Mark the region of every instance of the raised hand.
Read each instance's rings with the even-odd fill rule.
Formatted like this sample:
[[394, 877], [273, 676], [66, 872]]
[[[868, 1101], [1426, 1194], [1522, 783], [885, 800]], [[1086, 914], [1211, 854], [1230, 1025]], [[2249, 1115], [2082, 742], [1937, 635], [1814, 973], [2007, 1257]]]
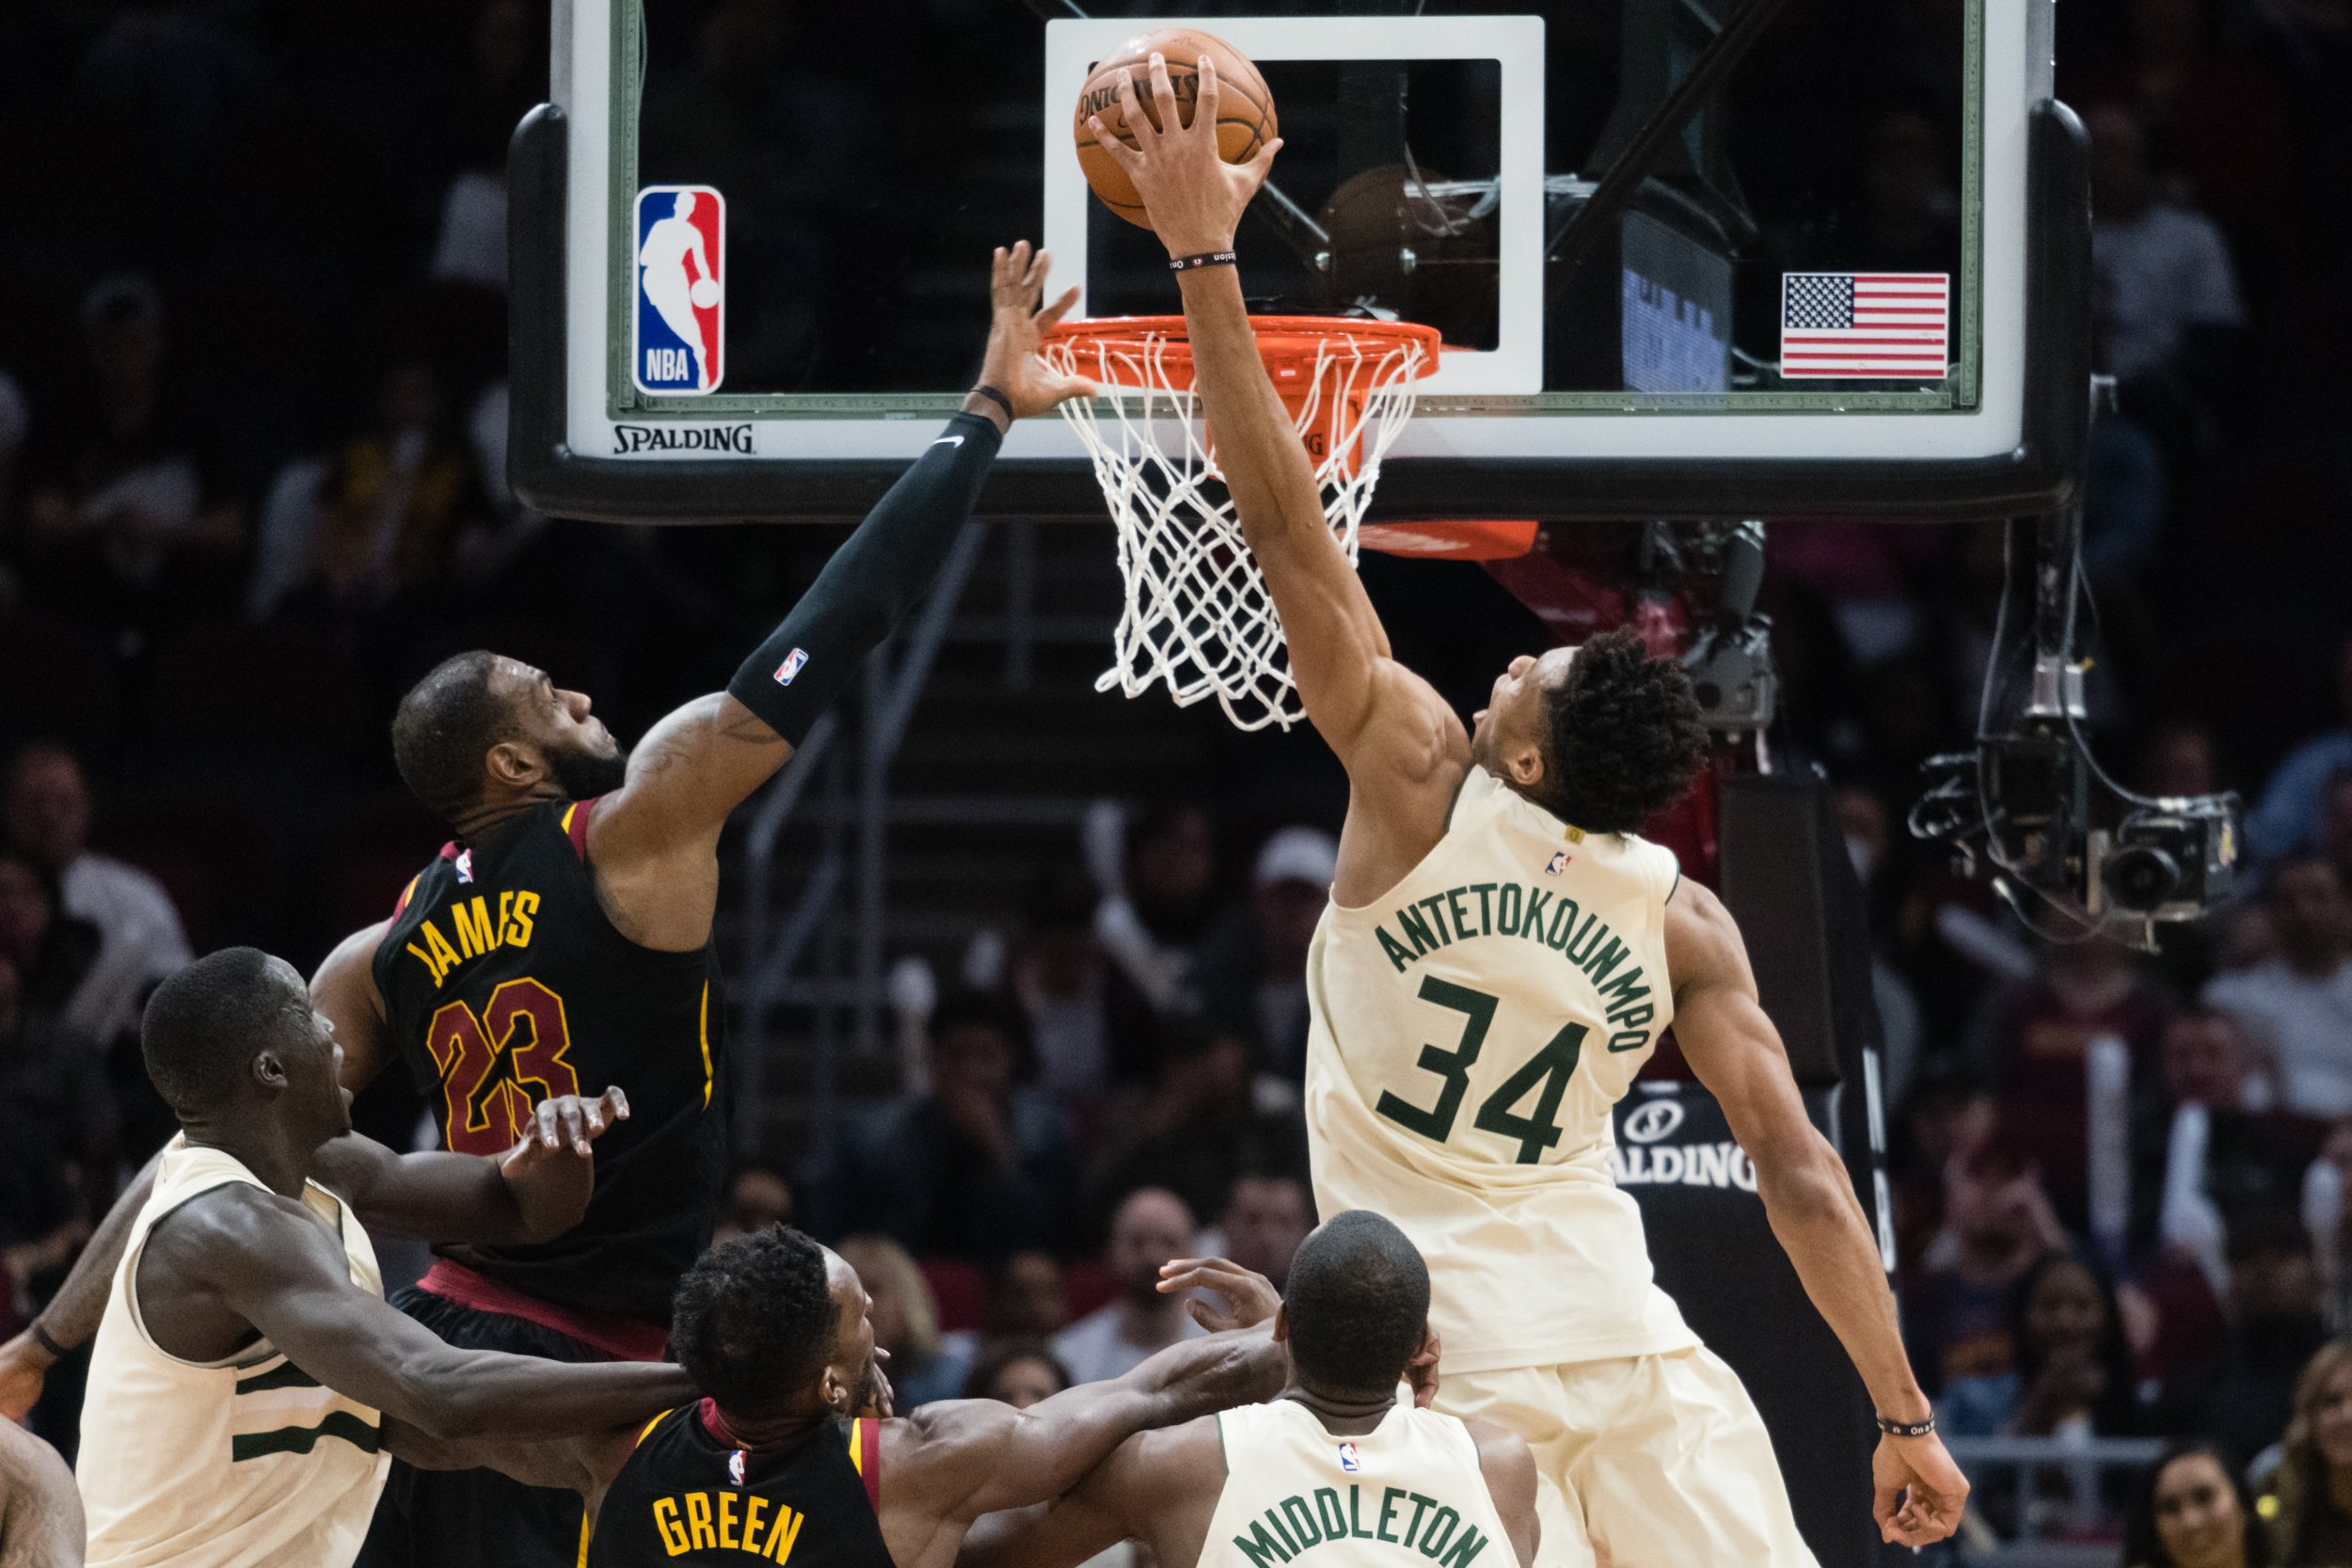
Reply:
[[501, 1160], [501, 1172], [528, 1229], [533, 1234], [557, 1235], [578, 1224], [594, 1192], [593, 1142], [630, 1115], [625, 1093], [615, 1085], [592, 1101], [569, 1095], [542, 1101], [525, 1136]]
[[1150, 58], [1150, 85], [1157, 119], [1156, 128], [1142, 111], [1133, 71], [1122, 71], [1120, 93], [1125, 127], [1136, 142], [1133, 147], [1110, 132], [1099, 116], [1089, 116], [1089, 124], [1104, 152], [1128, 175], [1144, 203], [1152, 227], [1174, 258], [1232, 249], [1240, 216], [1265, 180], [1281, 139], [1268, 141], [1245, 164], [1226, 164], [1217, 143], [1219, 87], [1214, 62], [1205, 55], [1199, 61], [1198, 92], [1191, 124], [1183, 125], [1163, 55], [1155, 53]]
[[992, 273], [993, 319], [981, 372], [982, 383], [995, 388], [1012, 403], [1012, 418], [1026, 418], [1044, 413], [1072, 397], [1095, 395], [1097, 389], [1090, 381], [1056, 372], [1038, 354], [1044, 333], [1074, 305], [1079, 292], [1073, 287], [1041, 309], [1039, 303], [1051, 262], [1050, 253], [1035, 251], [1025, 240], [993, 251]]
[[1970, 1486], [1938, 1437], [1931, 1434], [1916, 1438], [1883, 1436], [1873, 1455], [1874, 1515], [1885, 1543], [1917, 1547], [1952, 1536], [1961, 1522]]
[[606, 1089], [595, 1101], [572, 1094], [542, 1101], [535, 1110], [532, 1126], [502, 1160], [501, 1168], [510, 1180], [564, 1150], [581, 1157], [590, 1156], [592, 1143], [617, 1122], [628, 1119], [629, 1113], [625, 1092], [616, 1085]]
[[1271, 1320], [1280, 1305], [1280, 1295], [1268, 1278], [1226, 1259], [1176, 1259], [1163, 1265], [1157, 1288], [1161, 1293], [1174, 1294], [1203, 1289], [1221, 1296], [1229, 1305], [1222, 1312], [1197, 1295], [1185, 1300], [1186, 1309], [1199, 1324], [1213, 1332], [1250, 1327]]

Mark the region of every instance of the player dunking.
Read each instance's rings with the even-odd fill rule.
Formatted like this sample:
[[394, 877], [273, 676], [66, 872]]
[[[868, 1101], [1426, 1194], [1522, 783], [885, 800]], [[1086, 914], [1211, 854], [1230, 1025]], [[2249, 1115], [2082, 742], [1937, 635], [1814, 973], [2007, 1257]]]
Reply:
[[[1038, 309], [1048, 262], [1023, 243], [994, 258], [993, 321], [978, 390], [826, 565], [807, 593], [727, 686], [663, 718], [628, 756], [580, 694], [522, 662], [476, 652], [446, 660], [405, 697], [393, 724], [394, 756], [412, 791], [449, 823], [454, 841], [411, 882], [391, 920], [347, 938], [315, 975], [311, 990], [345, 1048], [344, 1083], [359, 1087], [398, 1058], [424, 1091], [448, 1148], [467, 1153], [504, 1149], [536, 1100], [620, 1086], [633, 1114], [595, 1147], [596, 1194], [580, 1227], [548, 1244], [444, 1247], [430, 1274], [395, 1304], [452, 1344], [574, 1361], [660, 1358], [676, 1281], [707, 1245], [725, 1175], [730, 1078], [713, 930], [720, 833], [730, 813], [781, 767], [837, 692], [937, 574], [1012, 419], [1043, 413], [1088, 384], [1053, 373], [1034, 355], [1040, 336], [1075, 296]], [[363, 1561], [452, 1568], [570, 1568], [580, 1545], [581, 1504], [573, 1492], [526, 1488], [487, 1470], [431, 1474], [395, 1465]], [[22, 1414], [56, 1351], [90, 1334], [125, 1233], [151, 1188], [135, 1182], [37, 1325], [0, 1352], [0, 1414]]]
[[[1394, 1217], [1429, 1259], [1443, 1349], [1439, 1408], [1512, 1426], [1530, 1443], [1544, 1479], [1542, 1561], [1635, 1568], [1792, 1568], [1814, 1560], [1798, 1534], [1764, 1428], [1736, 1376], [1698, 1342], [1652, 1280], [1638, 1211], [1609, 1176], [1610, 1113], [1668, 1022], [1753, 1163], [1773, 1231], [1867, 1386], [1887, 1433], [1874, 1457], [1875, 1513], [1886, 1541], [1924, 1544], [1953, 1530], [1968, 1486], [1940, 1443], [1905, 1356], [1877, 1247], [1838, 1157], [1809, 1122], [1729, 913], [1635, 830], [1688, 789], [1705, 743], [1687, 679], [1622, 632], [1511, 663], [1470, 732], [1431, 686], [1393, 659], [1373, 605], [1329, 532], [1307, 459], [1262, 364], [1233, 266], [1210, 261], [1182, 270], [1181, 284], [1199, 388], [1244, 531], [1273, 594], [1308, 716], [1345, 767], [1352, 786], [1331, 899], [1308, 958], [1312, 1021], [1306, 1098], [1320, 1210], [1375, 1209]], [[1238, 167], [1217, 156], [1215, 66], [1202, 60], [1196, 116], [1181, 126], [1163, 60], [1150, 66], [1159, 130], [1142, 116], [1131, 72], [1121, 95], [1134, 148], [1093, 131], [1135, 183], [1171, 257], [1229, 260], [1240, 214], [1263, 180], [1279, 142]]]

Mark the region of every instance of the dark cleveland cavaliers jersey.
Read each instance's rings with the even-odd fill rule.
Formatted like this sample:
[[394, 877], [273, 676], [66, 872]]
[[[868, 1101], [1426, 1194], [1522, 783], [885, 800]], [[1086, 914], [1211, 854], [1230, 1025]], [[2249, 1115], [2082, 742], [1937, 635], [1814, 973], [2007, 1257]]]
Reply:
[[589, 1568], [641, 1568], [655, 1563], [736, 1564], [750, 1557], [799, 1568], [893, 1568], [879, 1520], [880, 1473], [878, 1420], [834, 1418], [797, 1446], [771, 1451], [736, 1447], [707, 1400], [669, 1412], [649, 1424], [604, 1497], [585, 1560]]
[[592, 1097], [617, 1084], [628, 1097], [630, 1115], [595, 1143], [595, 1193], [582, 1224], [554, 1242], [529, 1246], [443, 1246], [445, 1256], [498, 1282], [558, 1305], [617, 1312], [666, 1326], [675, 1282], [708, 1244], [724, 1178], [728, 1097], [722, 990], [712, 949], [673, 954], [642, 947], [616, 931], [597, 901], [584, 850], [594, 802], [549, 801], [501, 825], [466, 848], [452, 845], [410, 884], [372, 964], [396, 1042], [452, 1150], [495, 1155], [514, 1146], [540, 1100], [572, 1092]]

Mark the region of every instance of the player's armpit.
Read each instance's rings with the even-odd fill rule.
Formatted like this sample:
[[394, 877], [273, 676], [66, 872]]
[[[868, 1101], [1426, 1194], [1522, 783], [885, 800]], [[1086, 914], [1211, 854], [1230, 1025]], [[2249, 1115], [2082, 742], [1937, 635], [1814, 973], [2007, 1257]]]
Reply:
[[1480, 1419], [1464, 1423], [1478, 1445], [1482, 1472], [1497, 1512], [1510, 1534], [1514, 1552], [1522, 1568], [1532, 1568], [1540, 1544], [1540, 1526], [1536, 1505], [1538, 1475], [1532, 1452], [1521, 1436], [1506, 1429]]
[[337, 945], [314, 973], [310, 985], [312, 1005], [334, 1024], [336, 1039], [343, 1050], [342, 1083], [356, 1093], [369, 1085], [396, 1054], [388, 1041], [385, 1005], [373, 974], [373, 959], [390, 924], [388, 920], [355, 931]]
[[400, 1418], [386, 1416], [380, 1436], [384, 1449], [419, 1469], [444, 1470], [489, 1467], [527, 1485], [573, 1491], [599, 1498], [632, 1449], [637, 1427], [625, 1425], [591, 1433], [538, 1440], [522, 1437], [438, 1437]]
[[1124, 1540], [1147, 1520], [1132, 1497], [1141, 1447], [1150, 1434], [1138, 1434], [1123, 1442], [1072, 1491], [1057, 1499], [1024, 1508], [1000, 1511], [981, 1516], [965, 1536], [957, 1560], [957, 1568], [1073, 1568]]

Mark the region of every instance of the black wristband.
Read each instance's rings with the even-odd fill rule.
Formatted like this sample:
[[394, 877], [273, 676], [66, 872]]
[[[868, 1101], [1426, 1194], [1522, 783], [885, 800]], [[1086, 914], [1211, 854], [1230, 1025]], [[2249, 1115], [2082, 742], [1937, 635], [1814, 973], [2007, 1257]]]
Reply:
[[1017, 421], [1019, 417], [1009, 398], [999, 389], [986, 383], [979, 383], [972, 388], [968, 396], [980, 396], [993, 401], [1003, 408], [1009, 420]]
[[1926, 1419], [1915, 1423], [1894, 1420], [1882, 1415], [1874, 1417], [1879, 1430], [1887, 1436], [1902, 1438], [1917, 1438], [1934, 1434], [1936, 1424], [1932, 1414]]
[[27, 1326], [35, 1340], [56, 1358], [61, 1361], [71, 1354], [70, 1350], [55, 1339], [37, 1319]]
[[1197, 254], [1170, 259], [1169, 266], [1172, 271], [1181, 272], [1216, 265], [1230, 265], [1237, 263], [1236, 254], [1232, 249]]

